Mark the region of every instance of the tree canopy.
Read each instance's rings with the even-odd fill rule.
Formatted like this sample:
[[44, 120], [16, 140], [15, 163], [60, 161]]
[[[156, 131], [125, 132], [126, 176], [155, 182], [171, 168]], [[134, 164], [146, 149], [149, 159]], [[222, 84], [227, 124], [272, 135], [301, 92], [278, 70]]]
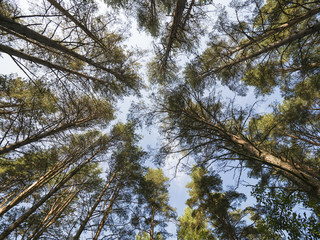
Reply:
[[[320, 2], [308, 0], [231, 0], [226, 6], [210, 0], [115, 0], [95, 1], [62, 0], [25, 1], [1, 0], [0, 5], [0, 54], [11, 58], [13, 63], [20, 69], [20, 73], [0, 74], [0, 239], [141, 239], [160, 240], [177, 238], [182, 240], [245, 239], [316, 239], [320, 238], [320, 60]], [[175, 172], [184, 171], [192, 180], [186, 185], [189, 195], [183, 216], [178, 215], [170, 200], [177, 195], [168, 190], [172, 177], [162, 166], [175, 164]], [[150, 36], [153, 40], [145, 44], [154, 46], [150, 53], [130, 46], [130, 26], [137, 26], [139, 32]], [[140, 142], [148, 127], [160, 133], [160, 141], [153, 137], [150, 149]], [[132, 104], [127, 119], [120, 118], [121, 102], [124, 98]], [[169, 229], [173, 224], [177, 229], [176, 234]], [[228, 179], [232, 172], [235, 178]]]

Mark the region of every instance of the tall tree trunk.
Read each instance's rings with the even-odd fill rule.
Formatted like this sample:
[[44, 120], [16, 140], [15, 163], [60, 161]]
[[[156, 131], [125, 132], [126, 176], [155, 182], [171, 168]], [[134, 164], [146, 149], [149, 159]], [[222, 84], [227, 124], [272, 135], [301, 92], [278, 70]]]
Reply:
[[95, 35], [83, 24], [79, 21], [72, 15], [67, 11], [69, 10], [64, 9], [63, 6], [56, 1], [54, 0], [48, 0], [48, 2], [49, 2], [64, 15], [68, 18], [77, 26], [82, 30], [103, 49], [105, 52], [110, 54], [110, 51], [104, 43]]
[[281, 174], [297, 184], [301, 189], [305, 191], [311, 196], [315, 197], [320, 201], [320, 177], [318, 173], [311, 169], [309, 169], [298, 164], [293, 163], [288, 159], [278, 157], [261, 148], [254, 146], [251, 142], [246, 139], [242, 137], [231, 134], [229, 134], [230, 138], [235, 144], [255, 157], [255, 161], [257, 161], [263, 164], [270, 166], [276, 170]]
[[[213, 122], [207, 118], [206, 114], [211, 114], [201, 105], [202, 110], [199, 113], [198, 109], [183, 109], [179, 114], [183, 114], [192, 121], [195, 121], [202, 125], [201, 128], [205, 128], [209, 130], [211, 134], [219, 138], [218, 142], [222, 145], [221, 147], [229, 152], [242, 156], [249, 161], [257, 162], [263, 165], [266, 165], [271, 167], [281, 175], [296, 184], [299, 188], [310, 196], [319, 200], [320, 200], [320, 176], [319, 171], [292, 161], [283, 157], [279, 157], [260, 146], [256, 145], [240, 133], [237, 134], [229, 132], [227, 128], [213, 115], [211, 115], [217, 123]], [[189, 126], [185, 128], [193, 129], [195, 126]]]
[[154, 206], [152, 206], [151, 210], [151, 214], [150, 229], [150, 240], [154, 240], [154, 235], [155, 221], [154, 223], [155, 213], [156, 211]]
[[85, 227], [93, 214], [105, 193], [108, 190], [111, 183], [114, 179], [116, 176], [117, 171], [115, 171], [98, 197], [95, 203], [89, 212], [86, 217], [82, 222], [77, 232], [73, 238], [73, 240], [77, 240], [79, 239], [81, 234], [85, 228]]
[[162, 57], [161, 62], [161, 70], [163, 70], [166, 68], [168, 59], [172, 48], [172, 46], [177, 34], [179, 26], [181, 23], [183, 15], [183, 11], [184, 11], [187, 0], [177, 0], [176, 3], [173, 19], [168, 38], [167, 43], [165, 50], [165, 52]]
[[281, 25], [280, 26], [273, 29], [269, 30], [265, 33], [256, 37], [255, 36], [252, 40], [245, 42], [245, 43], [229, 52], [230, 56], [231, 55], [250, 46], [250, 45], [254, 45], [257, 44], [265, 39], [270, 36], [277, 33], [283, 32], [284, 30], [294, 26], [303, 21], [309, 18], [310, 18], [320, 12], [320, 7], [319, 7], [309, 11], [305, 14], [301, 16], [296, 17], [288, 22]]
[[256, 161], [264, 165], [268, 165], [277, 171], [282, 175], [292, 181], [310, 196], [320, 200], [320, 174], [316, 171], [308, 167], [299, 165], [298, 163], [294, 163], [288, 159], [282, 157], [278, 157], [264, 149], [260, 147], [253, 144], [253, 143], [243, 136], [233, 134], [229, 132], [225, 129], [212, 123], [205, 121], [213, 130], [219, 133], [219, 135], [223, 137], [225, 142], [230, 142], [234, 145], [230, 149], [226, 147], [226, 151], [227, 150], [246, 157], [252, 161]]
[[78, 159], [86, 153], [87, 152], [82, 150], [81, 153], [74, 156], [71, 156], [58, 163], [50, 170], [43, 175], [35, 182], [19, 194], [9, 203], [0, 208], [0, 216], [1, 216], [18, 204], [37, 190], [39, 189], [56, 176], [71, 165], [72, 164]]
[[26, 212], [18, 219], [14, 222], [6, 229], [0, 234], [0, 240], [4, 239], [15, 229], [23, 222], [32, 214], [44, 203], [58, 191], [63, 187], [66, 182], [67, 182], [76, 174], [88, 163], [100, 152], [104, 149], [104, 145], [103, 147], [101, 147], [97, 150], [88, 158], [71, 171], [62, 181], [53, 188], [43, 197], [36, 203]]
[[[78, 194], [81, 190], [81, 187], [76, 190], [77, 191], [71, 192], [71, 193], [64, 202], [58, 204], [53, 210], [53, 214], [47, 219], [45, 224], [39, 226], [39, 228], [35, 230], [32, 234], [28, 239], [29, 240], [34, 240], [39, 239], [46, 230], [57, 220], [66, 208]], [[84, 182], [83, 180], [82, 184]]]
[[[117, 197], [120, 190], [119, 183], [120, 182], [118, 182], [117, 186], [116, 186], [112, 196], [107, 207], [104, 212], [103, 216], [101, 220], [95, 235], [93, 239], [93, 240], [97, 240], [107, 219], [112, 209], [114, 203]], [[119, 181], [121, 180], [117, 180]]]

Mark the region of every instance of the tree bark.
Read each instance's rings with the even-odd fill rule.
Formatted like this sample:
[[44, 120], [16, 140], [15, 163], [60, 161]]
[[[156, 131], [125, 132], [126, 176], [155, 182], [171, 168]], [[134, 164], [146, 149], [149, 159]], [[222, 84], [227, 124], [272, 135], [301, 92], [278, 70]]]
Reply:
[[296, 17], [293, 19], [284, 24], [283, 24], [278, 27], [274, 29], [272, 29], [261, 35], [260, 35], [245, 43], [229, 52], [230, 56], [231, 55], [251, 45], [256, 44], [257, 44], [262, 41], [268, 37], [272, 35], [283, 31], [309, 18], [310, 18], [320, 12], [320, 7], [313, 9], [301, 16]]
[[115, 171], [108, 182], [107, 183], [105, 187], [100, 194], [97, 199], [95, 203], [89, 212], [86, 217], [81, 224], [77, 232], [73, 238], [73, 240], [77, 240], [79, 239], [81, 234], [85, 228], [85, 227], [93, 214], [98, 205], [101, 201], [102, 198], [107, 190], [108, 190], [111, 183], [114, 179], [116, 177], [116, 173], [118, 172]]
[[110, 52], [106, 46], [107, 45], [103, 44], [101, 40], [96, 36], [84, 25], [79, 21], [58, 3], [57, 1], [53, 0], [48, 0], [48, 2], [49, 2], [65, 16], [71, 20], [77, 26], [82, 30], [93, 40], [107, 53], [109, 53]]
[[106, 209], [104, 212], [103, 216], [101, 220], [95, 235], [93, 239], [93, 240], [97, 240], [107, 219], [112, 209], [114, 203], [117, 197], [120, 190], [119, 183], [119, 181], [117, 185], [118, 186], [116, 186], [112, 196]]
[[30, 55], [7, 46], [0, 44], [0, 51], [6, 53], [11, 56], [15, 56], [32, 62], [37, 63], [46, 67], [62, 71], [68, 73], [72, 74], [88, 79], [104, 84], [108, 84], [107, 82], [97, 78], [76, 71], [44, 60]]
[[17, 22], [16, 22], [9, 18], [5, 16], [0, 14], [0, 24], [1, 26], [10, 30], [18, 33], [26, 37], [27, 38], [34, 40], [46, 46], [51, 48], [56, 49], [72, 57], [76, 58], [93, 66], [97, 68], [105, 71], [113, 75], [119, 79], [121, 81], [123, 80], [121, 76], [116, 72], [113, 70], [100, 65], [96, 63], [92, 60], [69, 49], [58, 42], [51, 39], [45, 36], [40, 34], [33, 30]]
[[156, 210], [154, 208], [156, 207], [152, 206], [151, 210], [151, 214], [150, 229], [150, 240], [154, 240], [154, 231], [155, 225], [154, 221], [155, 215]]
[[181, 22], [186, 3], [188, 1], [184, 0], [177, 0], [175, 8], [174, 13], [172, 24], [170, 30], [169, 36], [168, 37], [168, 41], [166, 46], [164, 55], [162, 56], [161, 63], [161, 67], [163, 71], [166, 67], [170, 52], [171, 52], [172, 45], [176, 37], [177, 31], [178, 33], [179, 24], [181, 24]]
[[0, 208], [0, 217], [12, 208], [18, 204], [37, 190], [41, 188], [43, 186], [49, 181], [59, 174], [73, 163], [87, 152], [83, 151], [83, 149], [80, 153], [74, 156], [71, 156], [58, 163], [50, 170], [43, 175], [35, 182], [19, 194], [9, 203]]
[[58, 184], [53, 188], [43, 197], [36, 203], [26, 212], [18, 219], [14, 222], [6, 229], [0, 234], [0, 240], [1, 240], [5, 239], [8, 235], [22, 223], [32, 214], [44, 203], [58, 191], [63, 187], [65, 183], [66, 183], [76, 174], [88, 163], [100, 152], [104, 149], [104, 145], [97, 150], [88, 158], [82, 163], [80, 164], [76, 167]]
[[233, 134], [227, 131], [223, 128], [213, 124], [211, 124], [215, 131], [216, 131], [223, 137], [225, 142], [232, 142], [234, 146], [233, 148], [228, 150], [240, 155], [251, 158], [250, 160], [257, 161], [262, 164], [267, 165], [271, 167], [276, 170], [285, 177], [293, 182], [306, 192], [308, 195], [320, 200], [320, 174], [313, 170], [293, 162], [283, 157], [279, 157], [258, 146], [256, 146], [247, 139], [245, 137]]
[[[218, 141], [222, 148], [231, 153], [233, 153], [243, 157], [249, 161], [259, 162], [260, 164], [270, 166], [278, 173], [297, 185], [301, 190], [305, 192], [311, 197], [320, 200], [320, 175], [319, 171], [292, 161], [284, 157], [280, 157], [261, 147], [248, 140], [245, 136], [240, 133], [238, 134], [231, 133], [218, 119], [212, 119], [218, 123], [215, 123], [206, 118], [204, 111], [207, 111], [202, 107], [201, 113], [198, 113], [199, 109], [187, 109], [181, 110], [180, 115], [183, 114], [193, 122], [195, 121], [203, 125], [199, 128], [206, 128], [216, 137], [218, 137]], [[193, 129], [195, 126], [185, 126], [184, 129], [188, 128]], [[207, 138], [210, 136], [205, 136], [202, 138]], [[213, 143], [203, 143], [206, 144], [215, 144]], [[215, 116], [210, 115], [214, 118]]]
[[46, 230], [58, 219], [65, 209], [72, 201], [77, 195], [80, 191], [81, 190], [79, 187], [79, 189], [69, 195], [67, 199], [62, 203], [58, 204], [58, 205], [53, 211], [53, 213], [50, 220], [49, 217], [46, 221], [48, 222], [41, 226], [38, 226], [41, 228], [36, 229], [28, 239], [29, 240], [34, 240], [39, 239]]

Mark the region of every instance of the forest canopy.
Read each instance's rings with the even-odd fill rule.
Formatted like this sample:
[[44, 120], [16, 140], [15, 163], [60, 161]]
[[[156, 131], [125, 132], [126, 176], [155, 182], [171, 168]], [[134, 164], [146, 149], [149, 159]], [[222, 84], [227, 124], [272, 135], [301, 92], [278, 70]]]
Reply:
[[[320, 239], [320, 2], [307, 0], [233, 0], [224, 6], [212, 0], [103, 0], [45, 0], [41, 1], [1, 0], [0, 5], [0, 55], [11, 59], [21, 73], [0, 74], [0, 239], [121, 239], [150, 240], [179, 239], [183, 240], [306, 239]], [[190, 181], [186, 186], [189, 195], [183, 215], [179, 215], [169, 199], [180, 197], [168, 190], [173, 177], [162, 166], [174, 164], [175, 171], [190, 175]], [[152, 37], [152, 42], [141, 43], [142, 50], [131, 45], [129, 36], [133, 25], [140, 34]], [[140, 143], [148, 129], [158, 131], [160, 138], [152, 137], [153, 150]], [[119, 104], [124, 99], [132, 104], [126, 120], [120, 117]], [[234, 175], [233, 182], [225, 176]], [[250, 194], [244, 192], [244, 188], [249, 188]], [[172, 233], [172, 225], [177, 229]]]

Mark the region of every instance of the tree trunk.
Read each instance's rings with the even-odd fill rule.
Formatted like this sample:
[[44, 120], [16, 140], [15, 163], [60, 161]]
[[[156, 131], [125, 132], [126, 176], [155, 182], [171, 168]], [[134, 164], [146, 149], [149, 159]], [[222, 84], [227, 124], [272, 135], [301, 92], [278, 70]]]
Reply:
[[272, 35], [283, 31], [309, 18], [310, 18], [320, 12], [320, 7], [313, 9], [301, 16], [296, 17], [288, 22], [284, 24], [283, 24], [278, 27], [274, 29], [269, 30], [265, 33], [256, 37], [249, 41], [236, 48], [229, 52], [230, 56], [231, 55], [250, 46], [251, 45], [257, 44], [262, 41], [268, 37]]
[[41, 65], [68, 73], [76, 75], [80, 77], [81, 77], [95, 81], [103, 84], [107, 84], [108, 83], [102, 80], [76, 71], [44, 60], [30, 55], [12, 48], [4, 45], [2, 44], [0, 44], [0, 51], [6, 53], [11, 56], [15, 56], [23, 59], [28, 60], [32, 62], [37, 63]]
[[260, 147], [256, 146], [244, 137], [235, 135], [216, 125], [212, 124], [210, 125], [223, 137], [225, 142], [232, 142], [234, 146], [232, 149], [225, 148], [229, 151], [249, 158], [249, 160], [256, 161], [262, 164], [267, 165], [271, 167], [277, 171], [282, 175], [290, 180], [300, 187], [300, 188], [311, 196], [319, 200], [320, 200], [320, 175], [315, 171], [307, 167], [302, 166], [287, 159], [283, 157], [278, 157]]
[[156, 207], [152, 206], [151, 210], [151, 214], [150, 229], [150, 240], [154, 240], [154, 231], [155, 225], [154, 221], [155, 215], [156, 210], [154, 208]]
[[71, 193], [65, 201], [61, 204], [61, 203], [53, 210], [53, 214], [51, 218], [52, 219], [48, 219], [47, 223], [41, 226], [38, 226], [41, 228], [39, 228], [35, 231], [32, 234], [28, 239], [29, 240], [33, 239], [34, 240], [39, 239], [46, 230], [57, 220], [65, 209], [72, 201], [77, 195], [80, 191], [82, 189], [78, 189], [73, 193]]
[[[106, 209], [104, 212], [103, 217], [101, 220], [95, 235], [93, 239], [93, 240], [97, 240], [107, 219], [112, 209], [114, 203], [117, 197], [120, 190], [119, 183], [120, 182], [118, 182], [117, 186], [116, 186], [112, 196]], [[121, 180], [117, 180], [119, 181]]]
[[88, 163], [100, 152], [105, 148], [101, 147], [81, 164], [80, 164], [75, 168], [58, 184], [36, 203], [26, 212], [18, 219], [14, 222], [6, 229], [0, 234], [0, 240], [1, 240], [5, 239], [8, 235], [22, 223], [32, 214], [44, 203], [58, 191], [63, 187], [66, 182], [67, 182], [76, 174]]
[[175, 8], [174, 13], [172, 24], [170, 30], [166, 47], [164, 55], [162, 56], [161, 63], [161, 67], [163, 71], [166, 67], [170, 52], [171, 52], [172, 45], [176, 37], [177, 31], [178, 33], [179, 24], [181, 24], [181, 21], [183, 16], [183, 12], [187, 1], [185, 0], [177, 0]]
[[[43, 175], [35, 182], [23, 191], [17, 196], [9, 203], [0, 208], [0, 216], [1, 216], [18, 204], [37, 190], [39, 189], [49, 181], [59, 174], [73, 163], [74, 163], [76, 157], [80, 158], [80, 155], [76, 155], [78, 156], [73, 156], [69, 157], [55, 165], [54, 167]], [[81, 155], [84, 155], [85, 153], [86, 152], [82, 151]]]
[[79, 21], [65, 9], [56, 1], [54, 0], [48, 0], [48, 2], [49, 2], [64, 15], [72, 21], [77, 26], [82, 30], [93, 40], [102, 48], [105, 52], [110, 54], [110, 50], [107, 48], [105, 44], [103, 44], [101, 40], [96, 36], [84, 25]]
[[98, 205], [101, 201], [101, 200], [105, 193], [108, 189], [111, 183], [116, 176], [117, 171], [115, 171], [108, 182], [107, 183], [105, 187], [100, 194], [97, 199], [95, 203], [89, 212], [86, 217], [81, 224], [76, 234], [73, 238], [73, 240], [77, 240], [79, 239], [81, 234], [85, 228], [89, 220], [93, 214]]
[[[196, 121], [203, 124], [203, 128], [207, 128], [211, 130], [213, 135], [219, 137], [219, 141], [224, 144], [223, 148], [231, 153], [234, 153], [240, 156], [243, 156], [250, 161], [260, 162], [260, 164], [270, 166], [280, 174], [297, 185], [301, 190], [305, 192], [310, 196], [319, 200], [320, 200], [320, 173], [314, 169], [295, 163], [284, 157], [279, 157], [248, 140], [244, 135], [240, 134], [236, 135], [228, 131], [226, 127], [216, 119], [214, 120], [219, 123], [216, 124], [206, 119], [204, 112], [200, 113], [203, 115], [198, 114], [196, 110], [190, 109], [192, 110], [182, 110], [183, 114], [184, 114], [193, 121]], [[203, 111], [207, 111], [204, 108]], [[192, 130], [193, 126], [190, 127]]]

